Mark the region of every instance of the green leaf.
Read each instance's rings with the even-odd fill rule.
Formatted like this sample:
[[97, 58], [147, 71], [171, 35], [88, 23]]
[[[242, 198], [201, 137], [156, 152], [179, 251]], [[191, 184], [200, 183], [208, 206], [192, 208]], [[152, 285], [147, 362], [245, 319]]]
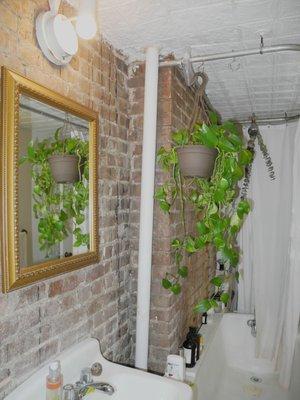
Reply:
[[235, 250], [226, 246], [222, 249], [222, 254], [224, 259], [229, 261], [231, 266], [234, 267], [236, 267], [239, 261], [239, 253]]
[[166, 289], [170, 289], [172, 287], [172, 283], [166, 278], [162, 279], [162, 286]]
[[162, 210], [162, 211], [167, 212], [171, 211], [170, 210], [170, 205], [167, 201], [161, 200], [160, 202], [159, 200], [159, 205]]
[[178, 283], [177, 283], [173, 285], [172, 284], [171, 291], [176, 295], [180, 294], [181, 290], [181, 285]]
[[252, 154], [249, 150], [245, 149], [242, 149], [240, 152], [239, 157], [239, 161], [241, 165], [247, 165], [251, 163], [253, 159], [253, 155]]
[[174, 239], [173, 241], [172, 239], [171, 245], [173, 248], [178, 249], [182, 247], [182, 242], [178, 239]]
[[232, 228], [233, 226], [239, 228], [241, 224], [241, 220], [237, 212], [233, 214], [230, 220], [230, 224]]
[[60, 219], [63, 221], [67, 221], [69, 218], [67, 213], [63, 210], [61, 210], [60, 215]]
[[202, 235], [206, 234], [209, 230], [208, 228], [203, 221], [200, 221], [196, 223], [196, 227], [200, 235]]
[[216, 300], [212, 299], [210, 301], [211, 308], [215, 308], [219, 307], [219, 306]]
[[231, 142], [224, 137], [220, 137], [218, 141], [218, 146], [222, 151], [227, 152], [235, 152], [236, 148]]
[[175, 260], [176, 264], [178, 264], [182, 261], [183, 257], [182, 254], [177, 251], [176, 250], [175, 256]]
[[178, 145], [181, 146], [188, 144], [189, 136], [189, 135], [188, 131], [183, 129], [176, 132], [172, 133], [172, 141]]
[[240, 201], [237, 207], [237, 214], [241, 219], [250, 212], [251, 207], [249, 201], [245, 200], [241, 200], [243, 201]]
[[217, 113], [210, 111], [209, 114], [209, 119], [212, 124], [217, 125], [218, 123], [218, 117]]
[[225, 292], [223, 292], [220, 297], [221, 302], [225, 304], [226, 305], [228, 303], [229, 299], [229, 293]]
[[243, 170], [240, 166], [236, 165], [234, 170], [233, 172], [233, 176], [236, 181], [238, 181], [243, 178], [244, 174], [244, 168]]
[[240, 149], [243, 143], [243, 142], [239, 134], [237, 133], [229, 133], [228, 138], [229, 141], [235, 146], [235, 150], [236, 150]]
[[232, 133], [236, 135], [239, 135], [239, 132], [237, 126], [234, 122], [230, 121], [227, 121], [223, 123], [222, 126], [225, 130], [226, 131]]
[[162, 186], [158, 188], [155, 193], [155, 198], [158, 200], [166, 200], [166, 193], [164, 187], [162, 187]]
[[225, 247], [225, 243], [224, 239], [220, 236], [216, 236], [213, 240], [214, 243], [217, 249], [220, 250]]
[[224, 201], [225, 197], [225, 195], [226, 195], [224, 190], [222, 189], [217, 189], [214, 193], [214, 194], [213, 198], [216, 203], [220, 203]]
[[208, 311], [208, 310], [212, 308], [212, 306], [210, 300], [206, 299], [202, 299], [194, 308], [194, 311], [200, 313], [204, 313]]
[[188, 275], [188, 268], [185, 266], [183, 266], [178, 269], [178, 273], [182, 278], [186, 278]]
[[215, 131], [205, 124], [203, 124], [201, 129], [201, 133], [202, 141], [204, 145], [210, 148], [215, 148], [218, 143], [218, 138], [214, 132]]
[[35, 150], [33, 146], [33, 145], [30, 144], [27, 149], [28, 157], [31, 161], [32, 160], [35, 158]]
[[193, 238], [191, 237], [187, 237], [185, 244], [185, 249], [188, 253], [192, 253], [196, 252], [195, 243]]
[[208, 215], [210, 216], [216, 214], [217, 214], [218, 210], [218, 208], [216, 204], [214, 203], [212, 203], [209, 208], [207, 212]]
[[194, 242], [195, 244], [195, 248], [196, 250], [200, 250], [205, 247], [206, 243], [207, 239], [206, 241], [206, 236], [202, 236], [200, 237], [196, 237]]
[[223, 284], [223, 277], [219, 276], [215, 276], [215, 277], [211, 279], [210, 284], [211, 282], [214, 286], [219, 287]]
[[223, 190], [227, 190], [229, 186], [229, 184], [228, 180], [222, 177], [219, 182], [217, 186], [221, 189]]

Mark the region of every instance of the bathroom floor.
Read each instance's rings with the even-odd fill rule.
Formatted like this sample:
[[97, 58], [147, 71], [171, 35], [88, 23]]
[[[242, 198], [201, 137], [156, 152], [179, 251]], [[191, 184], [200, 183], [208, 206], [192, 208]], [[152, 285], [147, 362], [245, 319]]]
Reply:
[[[233, 368], [227, 367], [223, 376], [219, 383], [217, 391], [214, 400], [251, 400], [257, 398], [264, 400], [287, 400], [288, 396], [287, 392], [279, 386], [275, 375], [264, 375], [260, 376], [250, 372], [238, 370]], [[259, 383], [251, 380], [251, 377], [262, 379]]]

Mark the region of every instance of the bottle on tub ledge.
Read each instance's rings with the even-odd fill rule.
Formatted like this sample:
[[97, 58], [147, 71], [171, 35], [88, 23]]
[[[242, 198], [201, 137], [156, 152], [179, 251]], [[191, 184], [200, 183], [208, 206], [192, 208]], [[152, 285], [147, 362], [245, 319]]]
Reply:
[[165, 376], [173, 379], [181, 381], [185, 381], [186, 375], [186, 368], [184, 355], [183, 353], [183, 349], [179, 348], [179, 355], [174, 355], [172, 354], [167, 356], [167, 366]]
[[[186, 367], [188, 368], [192, 368], [195, 366], [197, 359], [197, 353], [198, 343], [193, 330], [191, 332], [191, 327], [187, 335], [186, 339], [183, 344], [184, 354], [184, 355], [186, 362]], [[197, 327], [196, 330], [197, 332]]]
[[46, 400], [61, 400], [62, 398], [63, 374], [62, 376], [61, 370], [60, 361], [57, 360], [50, 363], [49, 368], [49, 373], [46, 378]]
[[197, 346], [196, 349], [196, 361], [198, 361], [200, 357], [201, 352], [200, 351], [200, 339], [201, 335], [199, 333], [200, 328], [195, 327], [191, 327], [190, 326], [189, 331], [193, 337], [195, 341]]

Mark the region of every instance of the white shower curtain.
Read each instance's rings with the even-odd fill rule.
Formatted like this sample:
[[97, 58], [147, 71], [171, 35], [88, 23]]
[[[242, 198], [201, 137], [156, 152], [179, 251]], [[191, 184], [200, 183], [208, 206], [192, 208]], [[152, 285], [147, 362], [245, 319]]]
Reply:
[[280, 373], [280, 383], [288, 388], [300, 313], [300, 281], [299, 277], [300, 263], [300, 158], [300, 124], [294, 124], [266, 127], [260, 127], [260, 131], [269, 150], [274, 164], [276, 180], [270, 181], [261, 153], [257, 150], [257, 154], [253, 167], [249, 196], [253, 201], [253, 210], [244, 226], [240, 236], [240, 244], [243, 254], [240, 268], [243, 270], [243, 277], [239, 285], [239, 297], [238, 308], [240, 312], [253, 312], [254, 306], [256, 312], [257, 330], [256, 351], [258, 357], [265, 358], [273, 361]]

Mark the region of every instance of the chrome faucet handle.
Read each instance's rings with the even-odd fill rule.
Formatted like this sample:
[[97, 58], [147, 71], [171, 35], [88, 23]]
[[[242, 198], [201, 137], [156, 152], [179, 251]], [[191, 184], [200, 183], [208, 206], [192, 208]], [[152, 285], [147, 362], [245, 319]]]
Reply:
[[98, 362], [96, 362], [92, 364], [91, 371], [92, 376], [100, 376], [102, 373], [102, 365]]
[[85, 368], [81, 370], [80, 379], [80, 383], [84, 385], [87, 385], [93, 382], [92, 371], [91, 373], [91, 368]]
[[63, 390], [62, 397], [63, 400], [78, 400], [78, 394], [75, 390], [75, 389], [74, 385], [71, 384], [67, 384], [63, 386]]

